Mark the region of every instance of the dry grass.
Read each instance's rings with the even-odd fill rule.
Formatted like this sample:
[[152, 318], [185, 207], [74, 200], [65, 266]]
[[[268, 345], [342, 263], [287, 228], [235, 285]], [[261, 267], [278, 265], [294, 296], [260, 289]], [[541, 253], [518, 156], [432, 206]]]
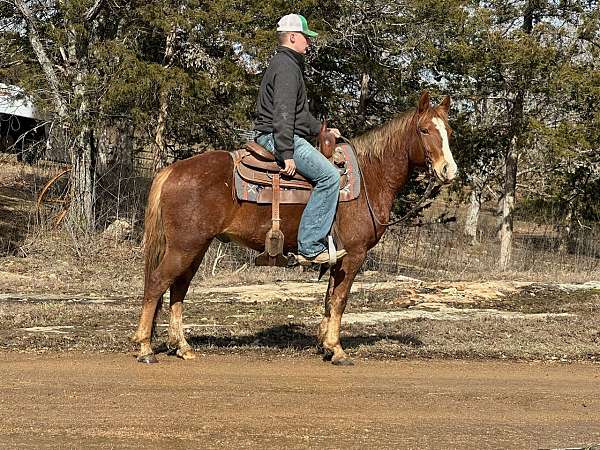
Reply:
[[[600, 230], [588, 230], [578, 238], [576, 247], [571, 253], [559, 252], [556, 248], [557, 237], [554, 226], [516, 222], [512, 268], [507, 272], [498, 271], [499, 245], [495, 237], [495, 219], [490, 208], [482, 212], [479, 231], [480, 243], [471, 246], [462, 236], [465, 208], [449, 200], [444, 203], [438, 202], [427, 213], [433, 217], [445, 212], [457, 216], [458, 221], [450, 224], [419, 227], [396, 227], [385, 235], [382, 240], [369, 254], [362, 270], [372, 270], [387, 274], [416, 275], [420, 277], [469, 280], [490, 279], [549, 280], [567, 282], [579, 282], [600, 278]], [[49, 263], [54, 259], [71, 259], [72, 264], [101, 276], [116, 266], [130, 268], [135, 272], [141, 271], [139, 245], [142, 229], [142, 217], [149, 180], [135, 176], [123, 177], [121, 168], [115, 167], [100, 180], [98, 191], [99, 197], [97, 209], [99, 231], [116, 219], [124, 219], [135, 227], [130, 241], [119, 244], [105, 240], [96, 235], [85, 238], [76, 237], [67, 229], [55, 230], [50, 220], [60, 207], [44, 207], [41, 212], [35, 209], [35, 200], [38, 192], [48, 179], [61, 169], [62, 165], [46, 162], [31, 166], [19, 163], [10, 155], [2, 155], [0, 160], [0, 252], [5, 255], [26, 256]], [[298, 278], [301, 272], [277, 269], [257, 269], [253, 267], [255, 252], [232, 245], [215, 242], [210, 248], [199, 271], [199, 278], [218, 277], [229, 279], [232, 275], [240, 282], [280, 279], [285, 280]], [[57, 196], [64, 187], [58, 183], [54, 192]]]
[[498, 266], [499, 246], [497, 242], [480, 243], [473, 246], [463, 240], [460, 231], [430, 230], [409, 230], [400, 235], [389, 234], [370, 252], [366, 265], [369, 270], [378, 270], [387, 272], [425, 277], [458, 280], [500, 279], [577, 282], [600, 279], [600, 262], [598, 258], [538, 249], [521, 240], [517, 240], [513, 249], [513, 262], [510, 271], [499, 271]]
[[[100, 229], [117, 217], [131, 221], [137, 231], [127, 240], [120, 242], [102, 237], [100, 233], [77, 239], [68, 229], [54, 229], [46, 220], [52, 214], [38, 215], [34, 207], [37, 190], [61, 167], [51, 164], [28, 166], [0, 159], [0, 294], [20, 293], [29, 301], [22, 302], [17, 298], [0, 301], [0, 348], [24, 350], [134, 350], [127, 338], [136, 326], [143, 283], [143, 262], [140, 242], [145, 180], [106, 178], [99, 203]], [[600, 336], [597, 320], [600, 299], [598, 291], [569, 293], [544, 287], [541, 294], [523, 289], [492, 302], [480, 299], [467, 307], [530, 312], [571, 312], [576, 316], [538, 320], [469, 318], [461, 321], [412, 319], [369, 326], [355, 324], [345, 327], [343, 336], [350, 353], [362, 357], [481, 357], [527, 359], [596, 360], [599, 356]], [[440, 282], [494, 280], [531, 280], [539, 282], [581, 282], [600, 278], [600, 259], [595, 251], [599, 236], [592, 230], [580, 239], [575, 253], [556, 252], [554, 228], [518, 222], [512, 271], [500, 272], [497, 268], [499, 246], [494, 237], [494, 218], [486, 213], [482, 218], [480, 243], [472, 247], [461, 237], [463, 209], [451, 205], [438, 207], [435, 215], [447, 209], [458, 216], [458, 223], [415, 228], [402, 228], [390, 233], [370, 252], [359, 277], [373, 282], [391, 280], [397, 275], [411, 276], [425, 281], [418, 286], [426, 291], [439, 288]], [[195, 328], [190, 335], [191, 344], [207, 352], [314, 352], [314, 322], [322, 314], [321, 295], [312, 299], [266, 299], [261, 304], [240, 303], [222, 293], [204, 301], [203, 286], [259, 284], [276, 281], [308, 281], [315, 278], [316, 271], [253, 267], [255, 252], [229, 244], [213, 242], [195, 278], [196, 289], [186, 304], [186, 323], [206, 324], [206, 328]], [[401, 286], [387, 290], [359, 290], [350, 300], [347, 312], [388, 311], [408, 307], [402, 302], [414, 287]], [[23, 328], [54, 325], [75, 327], [73, 332], [25, 332]], [[82, 293], [87, 297], [109, 299], [105, 304], [82, 301]], [[42, 294], [57, 297], [34, 300]]]
[[437, 203], [427, 214], [424, 220], [446, 213], [457, 218], [456, 222], [443, 225], [437, 224], [418, 227], [396, 227], [385, 235], [381, 242], [370, 252], [366, 265], [368, 269], [403, 274], [417, 273], [421, 276], [457, 280], [502, 279], [568, 282], [581, 282], [600, 279], [600, 228], [587, 230], [579, 235], [572, 253], [558, 251], [558, 238], [555, 226], [516, 221], [515, 226], [512, 264], [509, 271], [501, 271], [498, 267], [500, 244], [496, 236], [496, 220], [490, 208], [483, 211], [480, 217], [478, 233], [479, 241], [475, 246], [463, 235], [465, 207], [449, 202], [444, 205]]
[[[414, 319], [368, 325], [354, 324], [344, 326], [342, 336], [345, 347], [352, 356], [363, 358], [402, 358], [406, 357], [445, 358], [487, 358], [528, 360], [599, 361], [600, 332], [597, 321], [600, 304], [600, 292], [594, 291], [571, 293], [536, 285], [534, 298], [531, 289], [521, 289], [506, 297], [500, 297], [493, 301], [481, 300], [463, 307], [467, 310], [494, 307], [501, 310], [525, 312], [569, 312], [571, 316], [540, 319], [505, 319], [466, 315], [462, 320], [436, 320]], [[197, 297], [186, 303], [185, 324], [197, 324], [188, 331], [188, 340], [197, 350], [206, 353], [314, 354], [316, 324], [321, 313], [320, 299], [308, 300], [266, 300], [258, 304], [234, 302], [227, 295], [211, 296], [209, 303]], [[128, 339], [136, 327], [140, 305], [131, 297], [100, 304], [77, 301], [52, 300], [23, 302], [13, 301], [0, 302], [0, 348], [24, 351], [136, 351]], [[362, 313], [397, 309], [398, 293], [396, 289], [360, 293], [354, 296], [348, 307], [348, 313]], [[156, 343], [159, 347], [166, 337], [166, 327], [159, 325]], [[51, 326], [43, 331], [30, 331], [26, 328]], [[158, 324], [167, 323], [168, 315], [164, 312]]]

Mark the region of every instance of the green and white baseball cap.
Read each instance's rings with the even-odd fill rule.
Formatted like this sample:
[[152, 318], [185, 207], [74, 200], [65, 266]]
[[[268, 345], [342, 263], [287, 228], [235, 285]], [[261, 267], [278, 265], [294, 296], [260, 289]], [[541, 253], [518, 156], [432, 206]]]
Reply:
[[299, 32], [309, 37], [314, 38], [319, 34], [315, 32], [310, 30], [309, 30], [306, 18], [304, 16], [297, 14], [289, 14], [282, 17], [279, 21], [277, 27], [277, 32]]

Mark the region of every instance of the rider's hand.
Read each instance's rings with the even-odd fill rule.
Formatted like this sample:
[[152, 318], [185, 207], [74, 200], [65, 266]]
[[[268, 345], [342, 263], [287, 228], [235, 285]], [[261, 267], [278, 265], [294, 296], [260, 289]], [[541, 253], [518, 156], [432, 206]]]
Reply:
[[340, 131], [336, 128], [328, 128], [327, 131], [334, 134], [335, 138], [340, 138], [341, 136], [341, 135]]
[[281, 169], [280, 173], [290, 176], [290, 177], [294, 175], [296, 171], [296, 167], [295, 162], [293, 159], [286, 159], [288, 160], [284, 160], [285, 168]]

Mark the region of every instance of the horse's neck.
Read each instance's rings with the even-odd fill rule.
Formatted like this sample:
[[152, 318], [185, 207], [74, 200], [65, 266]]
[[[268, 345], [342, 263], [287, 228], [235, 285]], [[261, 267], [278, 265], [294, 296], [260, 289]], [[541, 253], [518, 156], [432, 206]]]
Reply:
[[[380, 158], [369, 159], [362, 162], [362, 170], [370, 204], [379, 221], [388, 221], [395, 197], [408, 181], [413, 165], [411, 161], [411, 153], [418, 150], [419, 143], [415, 132], [411, 124], [403, 129], [403, 135], [397, 141], [397, 148], [386, 148]], [[411, 118], [411, 122], [415, 119]]]

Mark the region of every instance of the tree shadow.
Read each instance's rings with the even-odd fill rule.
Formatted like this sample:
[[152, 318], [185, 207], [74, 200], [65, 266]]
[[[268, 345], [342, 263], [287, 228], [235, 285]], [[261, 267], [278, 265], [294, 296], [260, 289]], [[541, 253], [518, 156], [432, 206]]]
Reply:
[[[274, 349], [291, 349], [301, 351], [316, 348], [316, 338], [314, 332], [307, 330], [306, 326], [295, 324], [273, 326], [259, 331], [253, 334], [240, 336], [221, 336], [210, 334], [194, 334], [187, 338], [188, 343], [194, 347], [204, 347], [208, 346], [220, 348], [241, 347], [245, 346], [264, 347]], [[425, 344], [418, 336], [409, 333], [391, 334], [356, 334], [343, 337], [344, 348], [353, 349], [365, 345], [372, 345], [380, 341], [384, 340], [403, 345], [409, 345], [413, 347], [421, 347]]]

